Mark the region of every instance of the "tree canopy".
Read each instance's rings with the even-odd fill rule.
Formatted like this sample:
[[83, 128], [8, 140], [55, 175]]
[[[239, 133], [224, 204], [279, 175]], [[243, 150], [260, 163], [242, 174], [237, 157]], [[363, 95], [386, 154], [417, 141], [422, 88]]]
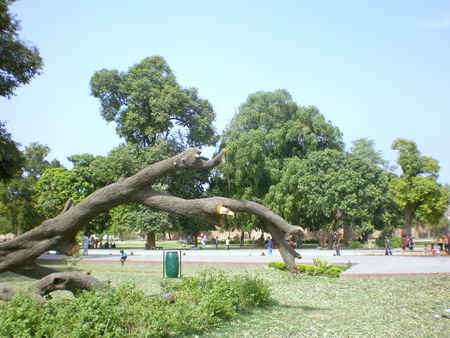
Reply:
[[284, 175], [279, 183], [271, 188], [266, 200], [266, 205], [272, 210], [290, 222], [316, 230], [326, 227], [331, 226], [331, 230], [336, 230], [339, 220], [348, 225], [360, 225], [364, 222], [369, 223], [378, 228], [382, 228], [386, 209], [391, 202], [388, 198], [388, 175], [383, 170], [372, 164], [351, 154], [330, 149], [325, 151], [312, 153], [305, 159], [293, 158], [286, 160]]
[[44, 218], [42, 214], [40, 215], [37, 210], [37, 206], [36, 183], [44, 171], [49, 168], [55, 168], [60, 166], [59, 162], [55, 160], [50, 163], [45, 158], [51, 150], [48, 147], [35, 142], [26, 147], [24, 153], [20, 152], [20, 158], [23, 158], [23, 167], [15, 174], [13, 178], [0, 184], [0, 210], [3, 217], [3, 223], [0, 227], [1, 231], [9, 233], [12, 229], [18, 234], [31, 229], [40, 224]]
[[21, 172], [22, 168], [25, 163], [25, 159], [23, 154], [19, 149], [20, 145], [12, 139], [11, 134], [7, 132], [6, 128], [6, 124], [0, 121], [0, 181], [6, 182], [11, 179], [19, 172]]
[[[313, 152], [328, 149], [343, 150], [343, 145], [341, 132], [322, 116], [315, 107], [302, 107], [296, 104], [289, 93], [285, 90], [279, 90], [272, 92], [258, 92], [248, 96], [247, 100], [243, 103], [222, 136], [221, 147], [230, 149], [229, 153], [223, 166], [219, 167], [211, 187], [220, 191], [227, 196], [240, 199], [246, 199], [262, 203], [271, 186], [278, 183], [282, 176], [286, 159], [294, 157], [303, 159]], [[243, 219], [237, 217], [241, 229], [245, 226], [247, 231], [256, 226], [257, 218]]]
[[383, 160], [383, 155], [381, 151], [375, 149], [375, 144], [374, 140], [369, 140], [365, 138], [362, 138], [352, 141], [352, 145], [350, 149], [350, 152], [355, 155], [366, 160], [371, 163], [385, 169], [386, 170], [390, 170], [389, 161]]
[[40, 71], [44, 65], [41, 57], [40, 57], [38, 48], [34, 46], [30, 46], [19, 38], [20, 22], [15, 16], [8, 11], [8, 7], [16, 0], [0, 0], [0, 96], [10, 98], [14, 95], [14, 91], [21, 85], [28, 84], [35, 75], [40, 75]]
[[447, 208], [449, 201], [449, 190], [440, 186], [436, 181], [440, 169], [437, 161], [430, 157], [422, 156], [419, 151], [415, 142], [403, 139], [396, 139], [392, 145], [392, 149], [399, 151], [398, 162], [402, 170], [402, 174], [398, 177], [392, 179], [390, 183], [390, 194], [401, 207], [405, 213], [405, 223], [407, 232], [410, 233], [413, 221], [415, 217], [431, 224], [437, 224]]
[[95, 72], [90, 81], [91, 94], [100, 100], [102, 117], [108, 122], [117, 122], [117, 133], [127, 141], [140, 147], [148, 147], [155, 144], [158, 139], [176, 138], [180, 141], [184, 138], [184, 145], [198, 147], [215, 145], [216, 141], [215, 131], [212, 124], [215, 118], [215, 114], [211, 104], [199, 97], [197, 89], [193, 88], [183, 88], [177, 83], [175, 75], [162, 57], [158, 56], [147, 57], [139, 63], [129, 68], [127, 72], [105, 69]]

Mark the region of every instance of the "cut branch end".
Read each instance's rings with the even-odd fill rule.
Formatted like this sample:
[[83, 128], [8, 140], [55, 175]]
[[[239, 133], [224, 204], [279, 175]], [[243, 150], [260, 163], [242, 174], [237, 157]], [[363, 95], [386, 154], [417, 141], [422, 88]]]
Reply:
[[228, 216], [230, 216], [235, 217], [235, 216], [234, 212], [229, 209], [225, 207], [221, 204], [217, 204], [219, 205], [216, 205], [216, 210], [217, 214], [221, 215], [221, 217]]

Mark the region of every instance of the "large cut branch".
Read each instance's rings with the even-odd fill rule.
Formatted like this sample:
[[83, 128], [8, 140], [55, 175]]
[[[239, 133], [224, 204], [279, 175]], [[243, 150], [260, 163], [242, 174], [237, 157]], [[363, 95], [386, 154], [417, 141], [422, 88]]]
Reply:
[[[76, 272], [56, 272], [58, 273], [53, 273], [41, 279], [36, 283], [33, 286], [30, 291], [30, 295], [40, 302], [46, 301], [44, 297], [55, 291], [62, 291], [64, 290], [72, 292], [76, 296], [82, 291], [90, 291], [94, 289], [103, 290], [108, 290], [110, 286], [110, 281], [101, 282], [95, 278], [89, 275]], [[15, 286], [0, 284], [0, 300], [10, 300], [17, 291]]]
[[35, 265], [35, 261], [41, 254], [50, 250], [55, 250], [68, 255], [72, 255], [79, 250], [79, 246], [75, 239], [76, 234], [95, 217], [121, 204], [138, 203], [160, 210], [200, 220], [210, 224], [218, 225], [225, 214], [244, 212], [257, 216], [267, 225], [270, 232], [274, 238], [283, 248], [290, 261], [299, 256], [281, 237], [287, 234], [293, 234], [302, 231], [301, 227], [290, 225], [283, 219], [264, 207], [254, 202], [217, 197], [204, 199], [186, 200], [165, 194], [152, 189], [152, 185], [156, 180], [179, 170], [198, 169], [210, 169], [219, 165], [226, 150], [222, 151], [211, 160], [204, 160], [200, 158], [200, 151], [190, 148], [176, 156], [149, 166], [130, 178], [120, 180], [96, 191], [77, 204], [67, 203], [63, 211], [57, 217], [45, 221], [38, 227], [10, 241], [0, 244], [0, 273], [6, 271], [12, 271], [36, 278], [41, 278], [53, 272], [49, 269], [39, 268]]
[[41, 296], [45, 296], [54, 291], [60, 291], [64, 290], [71, 291], [76, 296], [80, 292], [84, 290], [90, 291], [95, 288], [100, 290], [109, 289], [110, 281], [101, 282], [92, 276], [76, 272], [61, 272], [59, 273], [54, 273], [45, 277], [40, 280], [33, 286], [32, 293]]

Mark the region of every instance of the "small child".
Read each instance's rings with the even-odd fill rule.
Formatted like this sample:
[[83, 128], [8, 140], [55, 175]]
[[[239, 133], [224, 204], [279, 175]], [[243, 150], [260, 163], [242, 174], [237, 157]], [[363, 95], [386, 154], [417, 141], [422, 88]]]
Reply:
[[427, 245], [425, 243], [424, 248], [424, 252], [425, 254], [429, 254], [430, 252], [430, 251]]
[[122, 265], [123, 268], [123, 265], [127, 258], [127, 254], [123, 251], [125, 250], [120, 250], [121, 256], [120, 261]]
[[433, 255], [439, 255], [440, 253], [438, 246], [437, 245], [436, 248], [434, 244], [431, 244], [431, 248], [430, 250]]

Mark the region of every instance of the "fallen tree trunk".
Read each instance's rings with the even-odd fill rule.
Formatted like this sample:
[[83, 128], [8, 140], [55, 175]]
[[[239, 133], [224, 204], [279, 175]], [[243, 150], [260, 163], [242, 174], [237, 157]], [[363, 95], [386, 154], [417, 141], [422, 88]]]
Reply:
[[61, 272], [59, 273], [54, 273], [43, 278], [34, 285], [32, 289], [32, 293], [42, 297], [50, 294], [51, 292], [64, 290], [71, 291], [75, 296], [83, 290], [90, 291], [94, 289], [104, 290], [109, 289], [110, 281], [102, 282], [89, 275], [76, 272]]
[[77, 204], [69, 201], [59, 215], [52, 219], [46, 220], [38, 227], [10, 241], [0, 244], [0, 273], [10, 271], [30, 277], [40, 279], [56, 271], [36, 265], [36, 259], [42, 254], [50, 250], [56, 250], [67, 255], [72, 255], [79, 251], [79, 245], [75, 240], [77, 233], [95, 217], [121, 204], [138, 203], [159, 210], [203, 221], [207, 223], [219, 226], [222, 218], [238, 212], [244, 212], [255, 215], [266, 224], [268, 230], [279, 245], [283, 258], [291, 271], [296, 272], [294, 260], [301, 257], [285, 240], [286, 235], [299, 233], [304, 230], [298, 226], [291, 225], [282, 218], [261, 205], [253, 202], [219, 197], [191, 200], [182, 199], [154, 190], [151, 185], [158, 179], [179, 170], [200, 169], [210, 169], [219, 165], [226, 150], [222, 151], [211, 160], [204, 160], [200, 158], [200, 151], [191, 148], [175, 156], [149, 166], [133, 176], [128, 178], [121, 177], [118, 182], [111, 184], [96, 191]]
[[[110, 280], [102, 282], [91, 276], [90, 275], [76, 272], [56, 272], [58, 273], [53, 273], [41, 279], [36, 283], [33, 286], [30, 291], [30, 295], [40, 303], [45, 302], [45, 296], [46, 296], [55, 291], [62, 291], [64, 290], [72, 292], [76, 297], [82, 290], [90, 291], [94, 289], [103, 290], [108, 290], [111, 282]], [[0, 284], [0, 300], [10, 300], [18, 290], [15, 286]]]

